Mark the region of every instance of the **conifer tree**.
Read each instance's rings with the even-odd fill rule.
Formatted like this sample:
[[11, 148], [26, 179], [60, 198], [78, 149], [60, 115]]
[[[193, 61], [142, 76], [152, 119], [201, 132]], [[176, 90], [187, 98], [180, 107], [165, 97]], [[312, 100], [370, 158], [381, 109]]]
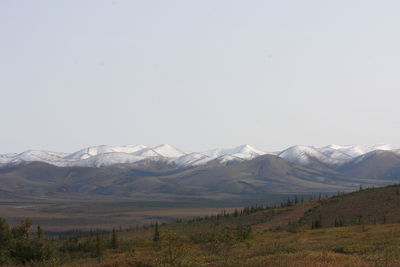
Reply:
[[96, 232], [95, 243], [95, 255], [98, 259], [100, 261], [103, 254], [103, 249], [101, 237], [99, 231]]
[[38, 224], [37, 229], [37, 239], [42, 239], [43, 237], [43, 232], [40, 226]]
[[322, 227], [322, 218], [320, 214], [317, 218], [313, 218], [312, 221], [311, 229], [317, 229]]
[[238, 211], [236, 208], [234, 211], [234, 217], [238, 217], [239, 215]]
[[6, 264], [10, 256], [10, 253], [12, 238], [9, 226], [4, 219], [0, 218], [0, 265]]
[[153, 239], [153, 242], [158, 242], [160, 239], [160, 235], [158, 227], [158, 222], [156, 222], [155, 227]]
[[30, 244], [30, 230], [32, 223], [30, 220], [26, 219], [26, 220], [22, 221], [21, 225], [16, 226], [12, 228], [12, 233], [14, 241], [14, 246], [12, 251], [11, 252], [11, 256], [17, 260], [17, 261], [22, 263], [25, 264], [25, 263], [30, 261], [31, 259], [32, 252]]
[[113, 227], [111, 241], [111, 247], [112, 249], [116, 249], [118, 246], [118, 241], [116, 233], [116, 231]]
[[38, 261], [43, 261], [51, 257], [51, 252], [43, 236], [43, 231], [40, 226], [37, 226], [37, 233], [36, 238], [32, 243], [32, 248], [33, 252], [32, 259]]

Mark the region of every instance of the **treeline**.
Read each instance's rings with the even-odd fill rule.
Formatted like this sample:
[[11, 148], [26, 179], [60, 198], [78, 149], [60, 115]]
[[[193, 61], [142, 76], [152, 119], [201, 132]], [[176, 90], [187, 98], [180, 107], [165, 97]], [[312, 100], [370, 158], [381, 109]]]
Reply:
[[77, 232], [82, 235], [56, 236], [45, 236], [41, 227], [37, 227], [36, 231], [32, 231], [32, 221], [28, 219], [24, 220], [18, 226], [10, 227], [4, 219], [0, 218], [0, 266], [7, 265], [34, 265], [39, 262], [45, 266], [51, 266], [58, 265], [61, 259], [65, 259], [95, 257], [101, 259], [106, 249], [117, 249], [120, 245], [116, 230], [108, 231]]
[[116, 249], [119, 245], [116, 230], [111, 231], [80, 231], [76, 230], [66, 232], [59, 235], [53, 234], [49, 236], [44, 234], [43, 229], [39, 226], [32, 232], [32, 221], [28, 219], [24, 220], [18, 225], [11, 227], [4, 219], [0, 218], [0, 266], [11, 265], [9, 266], [24, 265], [32, 266], [38, 264], [45, 266], [55, 266], [60, 264], [60, 259], [64, 259], [95, 257], [101, 259], [106, 249]]
[[[271, 205], [260, 205], [258, 204], [246, 206], [240, 209], [235, 208], [232, 212], [228, 212], [225, 210], [223, 210], [217, 214], [211, 215], [202, 216], [187, 220], [188, 224], [195, 222], [203, 221], [208, 220], [219, 220], [225, 218], [247, 216], [254, 213], [262, 211], [293, 206], [299, 203], [303, 203], [305, 200], [305, 196], [299, 196], [295, 195], [284, 200], [277, 204]], [[308, 196], [309, 201], [317, 197], [314, 195], [312, 196]], [[183, 220], [177, 220], [177, 222], [181, 222]], [[323, 197], [320, 193], [319, 198]]]
[[[72, 258], [94, 257], [100, 259], [102, 258], [104, 254], [107, 249], [116, 249], [121, 247], [121, 242], [117, 235], [117, 232], [114, 228], [111, 232], [107, 231], [91, 231], [90, 233], [83, 236], [74, 236], [72, 235], [68, 237], [64, 236], [60, 238], [60, 245], [58, 251], [60, 255], [63, 255], [63, 257]], [[124, 243], [123, 245], [130, 248]]]

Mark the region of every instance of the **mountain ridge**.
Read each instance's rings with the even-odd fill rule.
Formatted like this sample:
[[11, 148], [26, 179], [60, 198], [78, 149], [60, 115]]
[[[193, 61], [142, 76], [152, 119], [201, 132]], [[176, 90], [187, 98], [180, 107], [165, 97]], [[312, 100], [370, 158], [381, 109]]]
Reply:
[[246, 144], [231, 148], [218, 148], [200, 152], [184, 152], [168, 144], [164, 144], [153, 147], [148, 147], [142, 144], [137, 145], [113, 146], [104, 145], [88, 147], [72, 153], [57, 152], [41, 150], [28, 150], [18, 154], [12, 153], [0, 155], [0, 167], [5, 165], [39, 161], [61, 167], [70, 167], [74, 166], [89, 167], [105, 167], [117, 164], [129, 164], [145, 160], [164, 161], [168, 161], [179, 166], [196, 166], [206, 164], [211, 161], [218, 159], [221, 164], [227, 164], [247, 160], [251, 160], [265, 154], [277, 155], [291, 162], [306, 166], [317, 161], [325, 166], [342, 165], [358, 157], [377, 150], [399, 152], [388, 145], [365, 146], [357, 145], [330, 145], [322, 147], [304, 146], [293, 146], [281, 151], [273, 153], [260, 150]]
[[[363, 148], [359, 146], [327, 146], [320, 148], [304, 146], [294, 146], [276, 154], [267, 153], [247, 145], [243, 145], [228, 149], [215, 149], [202, 152], [183, 152], [169, 145], [161, 145], [153, 148], [142, 145], [132, 146], [100, 146], [86, 148], [70, 154], [32, 150], [21, 153], [0, 156], [0, 188], [6, 192], [35, 197], [71, 194], [83, 196], [108, 196], [135, 198], [139, 193], [155, 197], [159, 195], [199, 197], [214, 195], [229, 195], [234, 198], [246, 195], [290, 194], [297, 193], [353, 191], [361, 187], [372, 187], [398, 183], [400, 179], [400, 156], [398, 150], [373, 150], [375, 147]], [[361, 151], [370, 151], [360, 155], [338, 159], [344, 153], [350, 151], [355, 155]], [[328, 157], [334, 153], [336, 158]], [[387, 149], [388, 146], [376, 146]]]

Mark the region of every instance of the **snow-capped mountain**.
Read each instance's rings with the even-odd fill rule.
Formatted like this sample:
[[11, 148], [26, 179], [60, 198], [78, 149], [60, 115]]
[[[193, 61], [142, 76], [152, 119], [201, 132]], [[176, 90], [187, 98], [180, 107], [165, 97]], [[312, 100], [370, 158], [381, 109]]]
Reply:
[[203, 152], [203, 154], [213, 159], [214, 159], [228, 155], [236, 157], [243, 159], [251, 159], [261, 155], [266, 154], [266, 152], [256, 149], [250, 146], [245, 144], [237, 147], [226, 149], [221, 149], [219, 148], [210, 150]]
[[314, 159], [323, 163], [329, 164], [333, 164], [337, 163], [337, 160], [331, 157], [312, 147], [304, 146], [293, 146], [278, 154], [278, 157], [283, 158], [291, 162], [302, 165], [307, 165], [311, 163], [313, 159]]
[[0, 163], [7, 164], [7, 163], [16, 164], [24, 162], [31, 162], [38, 161], [47, 163], [55, 165], [59, 165], [56, 163], [60, 163], [64, 161], [65, 161], [65, 157], [69, 154], [64, 153], [36, 150], [29, 150], [18, 154], [8, 154], [0, 156]]
[[353, 157], [352, 154], [354, 153], [346, 153], [346, 151], [344, 151], [340, 150], [340, 146], [334, 145], [328, 145], [330, 146], [320, 147], [322, 148], [317, 148], [318, 151], [331, 158], [336, 160], [343, 161], [351, 159]]
[[131, 154], [142, 150], [148, 147], [141, 145], [137, 145], [117, 146], [113, 146], [101, 145], [99, 146], [89, 147], [85, 148], [73, 153], [66, 156], [66, 158], [71, 159], [86, 159], [96, 155], [101, 154], [116, 152]]
[[311, 163], [313, 159], [318, 161], [327, 165], [340, 165], [345, 163], [353, 159], [369, 153], [373, 151], [396, 151], [389, 145], [376, 145], [372, 146], [350, 145], [339, 145], [334, 144], [322, 147], [302, 146], [294, 146], [287, 149], [277, 154], [279, 157], [284, 158], [289, 161], [302, 165], [307, 165]]
[[196, 152], [184, 155], [173, 161], [180, 166], [189, 165], [201, 165], [211, 161], [216, 160], [221, 163], [225, 163], [235, 161], [249, 160], [262, 155], [266, 154], [266, 152], [259, 150], [254, 148], [249, 145], [242, 145], [232, 148], [224, 149], [226, 148], [219, 148], [205, 151], [200, 153]]
[[[372, 151], [379, 150], [383, 150], [387, 151], [389, 150], [393, 150], [393, 149], [390, 145], [386, 145], [384, 144], [371, 146], [351, 145], [339, 145], [333, 144], [328, 146], [317, 148], [320, 152], [327, 153], [340, 152], [352, 158], [365, 154]], [[340, 159], [349, 159], [344, 156], [339, 156]]]
[[19, 154], [8, 154], [0, 155], [0, 164], [16, 164], [26, 162], [31, 162], [38, 161], [62, 167], [70, 166], [102, 167], [117, 164], [134, 163], [146, 159], [155, 160], [164, 160], [179, 166], [197, 165], [201, 165], [216, 159], [224, 163], [232, 159], [248, 160], [266, 153], [256, 149], [248, 145], [242, 145], [234, 148], [226, 149], [215, 149], [200, 153], [196, 152], [190, 153], [186, 153], [170, 145], [165, 144], [154, 147], [148, 147], [141, 144], [139, 145], [113, 146], [104, 145], [88, 147], [69, 154], [55, 152], [35, 150], [29, 150]]
[[232, 148], [218, 148], [201, 152], [196, 152], [186, 153], [170, 145], [165, 144], [154, 147], [148, 147], [141, 144], [139, 145], [113, 146], [104, 145], [88, 147], [69, 154], [65, 153], [37, 150], [30, 150], [17, 154], [8, 154], [0, 155], [0, 162], [1, 166], [11, 164], [15, 164], [38, 161], [62, 167], [68, 166], [99, 167], [110, 166], [116, 164], [122, 164], [133, 163], [145, 160], [157, 161], [161, 160], [179, 166], [196, 166], [205, 164], [212, 161], [219, 162], [223, 164], [241, 161], [250, 160], [265, 154], [274, 154], [281, 158], [300, 165], [308, 165], [314, 162], [319, 162], [331, 166], [338, 166], [373, 151], [392, 151], [400, 155], [400, 150], [396, 150], [388, 145], [365, 146], [355, 145], [330, 145], [322, 147], [302, 146], [293, 146], [279, 152], [273, 153], [268, 153], [257, 149], [248, 145], [242, 145]]

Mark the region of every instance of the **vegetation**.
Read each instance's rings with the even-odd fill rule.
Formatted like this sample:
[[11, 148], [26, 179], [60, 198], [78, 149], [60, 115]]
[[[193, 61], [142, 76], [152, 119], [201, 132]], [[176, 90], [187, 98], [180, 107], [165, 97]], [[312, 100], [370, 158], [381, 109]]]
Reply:
[[44, 238], [42, 229], [38, 226], [36, 234], [33, 237], [30, 230], [32, 223], [30, 220], [25, 220], [19, 225], [10, 228], [4, 219], [0, 219], [0, 264], [29, 264], [35, 262], [46, 262], [52, 258], [53, 252]]
[[[383, 188], [365, 189], [349, 194], [340, 193], [331, 197], [319, 196], [306, 201], [295, 196], [276, 206], [265, 206], [257, 205], [209, 216], [183, 220], [168, 224], [153, 224], [133, 229], [105, 231], [73, 232], [62, 234], [45, 235], [40, 227], [33, 230], [31, 221], [27, 220], [11, 228], [4, 220], [0, 220], [0, 265], [73, 266], [206, 266], [369, 266], [400, 266], [400, 228], [397, 203], [400, 199], [399, 186], [392, 186]], [[381, 214], [386, 216], [380, 220], [370, 220], [366, 214]], [[343, 207], [353, 202], [352, 212], [346, 209], [340, 210], [336, 207]], [[377, 212], [374, 201], [381, 201]]]

